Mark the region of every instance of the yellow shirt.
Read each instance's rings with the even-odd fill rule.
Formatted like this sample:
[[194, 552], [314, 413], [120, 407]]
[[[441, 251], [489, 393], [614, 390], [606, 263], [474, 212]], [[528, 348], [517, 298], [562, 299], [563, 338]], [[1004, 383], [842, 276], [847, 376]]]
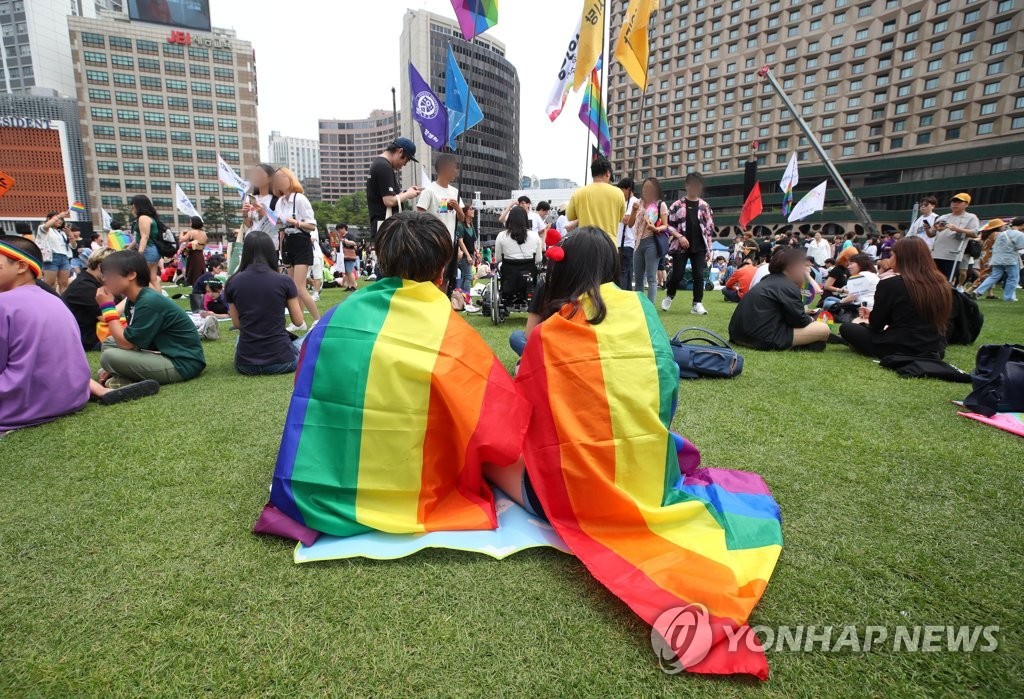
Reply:
[[594, 226], [606, 232], [617, 245], [616, 235], [625, 213], [625, 200], [622, 190], [608, 183], [596, 182], [579, 189], [574, 192], [567, 206], [566, 215], [570, 221], [577, 221], [579, 227]]

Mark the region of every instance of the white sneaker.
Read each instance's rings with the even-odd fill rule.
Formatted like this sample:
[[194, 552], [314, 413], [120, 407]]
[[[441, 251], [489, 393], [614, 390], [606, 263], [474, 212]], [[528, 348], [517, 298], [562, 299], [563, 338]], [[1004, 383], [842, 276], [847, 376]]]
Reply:
[[698, 302], [693, 304], [693, 306], [691, 310], [691, 314], [696, 315], [707, 315], [708, 313], [704, 307], [703, 304]]
[[313, 293], [311, 297], [314, 302], [318, 302], [320, 299], [320, 297], [319, 293]]
[[663, 311], [669, 311], [673, 303], [673, 298], [669, 296], [666, 296], [661, 303], [661, 307]]
[[289, 324], [286, 328], [286, 332], [290, 333], [295, 334], [299, 332], [307, 330], [307, 324], [303, 323], [300, 327], [293, 324]]
[[466, 313], [476, 313], [480, 311], [480, 308], [476, 307], [476, 306], [471, 304], [467, 304], [464, 309]]

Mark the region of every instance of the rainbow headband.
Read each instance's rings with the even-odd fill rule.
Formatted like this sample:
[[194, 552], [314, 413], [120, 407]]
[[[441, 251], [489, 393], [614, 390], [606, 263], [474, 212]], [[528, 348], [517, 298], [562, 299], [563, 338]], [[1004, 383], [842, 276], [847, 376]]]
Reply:
[[14, 247], [7, 243], [0, 241], [0, 254], [9, 258], [15, 261], [22, 261], [26, 263], [36, 278], [41, 277], [41, 262], [34, 257]]

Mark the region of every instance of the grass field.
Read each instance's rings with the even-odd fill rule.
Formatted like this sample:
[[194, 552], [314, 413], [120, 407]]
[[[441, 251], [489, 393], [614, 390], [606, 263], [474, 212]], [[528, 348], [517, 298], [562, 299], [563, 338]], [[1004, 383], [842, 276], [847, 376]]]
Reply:
[[[964, 398], [965, 386], [902, 379], [839, 346], [822, 354], [747, 352], [745, 374], [729, 382], [684, 382], [674, 427], [701, 447], [706, 463], [761, 472], [783, 511], [784, 553], [752, 623], [767, 625], [999, 625], [997, 652], [769, 652], [772, 675], [767, 683], [663, 675], [656, 663], [646, 626], [593, 580], [574, 558], [549, 550], [528, 551], [501, 562], [477, 555], [433, 550], [394, 563], [364, 560], [297, 566], [285, 541], [256, 537], [248, 532], [266, 497], [293, 377], [245, 379], [232, 371], [233, 334], [206, 345], [209, 368], [198, 381], [164, 388], [156, 398], [107, 409], [92, 405], [78, 415], [0, 439], [6, 498], [0, 512], [0, 696], [221, 695], [496, 696], [912, 696], [1024, 694], [1024, 613], [1021, 439], [956, 416], [951, 400]], [[1024, 306], [988, 301], [982, 344], [1024, 339]], [[693, 322], [724, 333], [732, 308], [711, 293], [707, 319], [689, 316], [689, 295], [682, 292], [673, 312], [661, 315], [670, 332]], [[509, 366], [513, 359], [504, 338], [525, 320], [515, 316], [499, 329], [480, 317], [471, 320]], [[971, 370], [976, 348], [951, 348], [948, 360]], [[325, 292], [324, 307], [341, 300], [340, 292]]]

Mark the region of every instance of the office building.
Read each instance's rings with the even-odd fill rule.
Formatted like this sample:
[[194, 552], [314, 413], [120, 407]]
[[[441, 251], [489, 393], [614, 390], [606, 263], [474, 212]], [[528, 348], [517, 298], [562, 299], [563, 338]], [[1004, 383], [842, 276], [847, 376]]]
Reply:
[[70, 42], [78, 92], [92, 220], [99, 221], [99, 206], [114, 213], [136, 194], [148, 194], [167, 223], [183, 227], [188, 219], [174, 209], [174, 186], [178, 185], [201, 213], [205, 199], [217, 198], [235, 212], [240, 204], [235, 190], [224, 190], [218, 180], [217, 154], [244, 177], [245, 170], [259, 162], [256, 71], [252, 44], [236, 37], [232, 30], [214, 29], [210, 32], [187, 31], [129, 20], [124, 14], [102, 13], [100, 19], [69, 17]]
[[[1024, 17], [1019, 0], [974, 2], [885, 0], [836, 0], [745, 2], [738, 0], [691, 0], [663, 5], [653, 19], [650, 84], [646, 101], [616, 60], [609, 65], [608, 104], [616, 174], [659, 177], [670, 191], [679, 191], [688, 170], [704, 174], [719, 225], [736, 225], [743, 196], [743, 167], [755, 142], [766, 212], [757, 223], [781, 226], [779, 180], [792, 152], [797, 152], [802, 165], [798, 197], [827, 177], [819, 159], [776, 93], [756, 73], [766, 63], [878, 225], [909, 225], [912, 207], [923, 195], [936, 194], [943, 200], [962, 190], [974, 196], [972, 209], [982, 217], [1024, 212], [1024, 65]], [[830, 185], [826, 210], [810, 219], [815, 224], [830, 222], [848, 230], [857, 228], [836, 187]], [[611, 35], [617, 37], [626, 3], [615, 0], [610, 18]]]
[[319, 119], [319, 141], [321, 184], [321, 194], [323, 201], [333, 202], [346, 195], [358, 192], [365, 192], [369, 161], [386, 149], [396, 136], [396, 126], [393, 110], [375, 110], [365, 119], [353, 120]]
[[301, 182], [306, 182], [309, 178], [320, 178], [320, 165], [319, 142], [315, 139], [308, 139], [284, 136], [278, 131], [272, 131], [269, 138], [269, 154], [270, 162], [276, 167], [287, 167], [293, 171]]
[[323, 200], [321, 180], [319, 177], [311, 177], [303, 180], [302, 184], [304, 188], [304, 193], [311, 202]]
[[[458, 154], [462, 161], [462, 173], [458, 183], [464, 199], [468, 201], [479, 191], [482, 200], [503, 199], [520, 186], [520, 84], [516, 68], [506, 59], [504, 45], [486, 34], [469, 43], [463, 40], [460, 29], [455, 21], [424, 11], [409, 10], [404, 18], [400, 54], [401, 76], [402, 134], [414, 139], [428, 169], [436, 156], [426, 144], [407, 107], [411, 103], [407, 65], [411, 62], [439, 96], [444, 99], [446, 66], [449, 43], [453, 48], [455, 56], [484, 115], [484, 121], [458, 139]], [[498, 228], [495, 220], [484, 218], [481, 222], [482, 239], [493, 238]], [[408, 167], [403, 174], [406, 181], [414, 183], [421, 177], [414, 167]]]

